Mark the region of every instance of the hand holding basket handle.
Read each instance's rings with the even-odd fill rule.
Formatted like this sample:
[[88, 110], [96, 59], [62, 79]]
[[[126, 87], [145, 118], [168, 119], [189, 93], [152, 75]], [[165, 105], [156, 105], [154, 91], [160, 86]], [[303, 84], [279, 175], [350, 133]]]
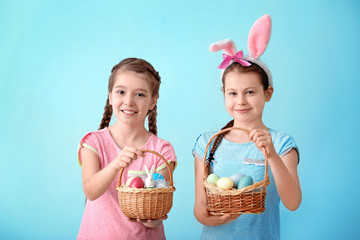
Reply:
[[173, 192], [175, 191], [175, 187], [173, 185], [173, 174], [169, 165], [165, 158], [157, 152], [150, 150], [141, 150], [142, 152], [154, 154], [160, 158], [166, 165], [169, 172], [170, 182], [169, 187], [163, 188], [133, 188], [127, 187], [121, 184], [122, 175], [124, 170], [123, 167], [120, 171], [119, 180], [116, 189], [118, 192], [118, 199], [120, 207], [122, 211], [128, 218], [135, 219], [151, 220], [152, 219], [164, 219], [169, 212], [172, 206], [173, 198]]
[[218, 188], [212, 184], [208, 183], [206, 179], [210, 171], [210, 164], [206, 160], [209, 147], [211, 143], [216, 137], [222, 133], [227, 132], [231, 130], [243, 130], [248, 136], [250, 133], [250, 131], [246, 129], [237, 127], [231, 127], [222, 130], [216, 133], [209, 141], [205, 149], [204, 158], [204, 170], [203, 185], [205, 189], [207, 199], [208, 209], [209, 213], [213, 215], [222, 215], [226, 213], [232, 214], [255, 213], [259, 214], [265, 211], [266, 186], [270, 183], [268, 175], [268, 161], [267, 154], [264, 148], [263, 151], [265, 158], [265, 169], [264, 178], [262, 181], [254, 183], [254, 184], [243, 188], [235, 190], [223, 190]]

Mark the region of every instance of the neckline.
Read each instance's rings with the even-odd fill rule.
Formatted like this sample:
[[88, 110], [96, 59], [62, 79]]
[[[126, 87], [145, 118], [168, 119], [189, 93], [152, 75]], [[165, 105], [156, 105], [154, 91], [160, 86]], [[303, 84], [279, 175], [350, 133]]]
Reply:
[[[238, 146], [243, 145], [241, 146], [251, 145], [255, 143], [252, 141], [241, 143], [239, 143], [233, 142], [229, 140], [224, 137], [222, 140], [223, 140], [229, 144], [234, 145], [240, 145]], [[273, 131], [271, 128], [270, 128], [268, 128], [268, 132], [270, 132], [271, 136]]]
[[[109, 138], [110, 138], [113, 145], [118, 151], [119, 152], [123, 151], [122, 150], [116, 143], [111, 134], [107, 126], [106, 128], [105, 128]], [[149, 143], [150, 141], [155, 135], [151, 133], [151, 134], [147, 141], [146, 142], [140, 149], [145, 149], [145, 148]]]

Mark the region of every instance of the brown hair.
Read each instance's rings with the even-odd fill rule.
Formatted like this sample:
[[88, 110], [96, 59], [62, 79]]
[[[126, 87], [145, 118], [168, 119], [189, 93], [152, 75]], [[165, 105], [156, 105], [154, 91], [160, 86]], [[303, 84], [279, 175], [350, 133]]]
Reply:
[[[264, 90], [267, 90], [269, 86], [269, 81], [267, 75], [263, 69], [258, 65], [255, 63], [248, 61], [252, 64], [249, 66], [243, 66], [237, 62], [232, 63], [231, 65], [226, 68], [223, 74], [222, 81], [223, 86], [222, 87], [223, 92], [225, 89], [225, 78], [228, 73], [233, 71], [237, 71], [240, 73], [253, 72], [257, 73], [261, 80], [261, 84], [263, 85]], [[219, 134], [216, 138], [215, 137], [214, 143], [209, 154], [208, 160], [210, 161], [214, 160], [214, 155], [217, 148], [221, 141], [228, 132], [227, 132]], [[233, 127], [234, 123], [234, 120], [232, 120], [226, 124], [222, 129], [222, 130], [228, 128]]]
[[263, 85], [264, 90], [267, 90], [269, 86], [269, 82], [268, 77], [264, 70], [258, 65], [257, 64], [250, 61], [247, 61], [252, 65], [248, 66], [243, 66], [237, 62], [232, 63], [231, 65], [226, 68], [223, 74], [222, 80], [223, 88], [224, 90], [225, 82], [225, 78], [228, 73], [233, 71], [237, 71], [240, 73], [254, 72], [257, 73], [261, 80], [261, 84]]
[[[152, 97], [159, 98], [159, 90], [161, 79], [159, 74], [150, 63], [142, 59], [136, 58], [128, 58], [123, 60], [112, 68], [110, 77], [109, 78], [108, 89], [108, 93], [112, 93], [111, 92], [114, 86], [116, 73], [120, 71], [130, 71], [146, 75], [148, 78], [150, 84], [151, 92]], [[99, 128], [99, 130], [109, 126], [111, 119], [112, 113], [112, 107], [109, 102], [109, 98], [107, 98], [105, 107], [104, 108], [104, 113]], [[149, 131], [155, 135], [157, 135], [157, 119], [156, 121], [157, 115], [157, 105], [153, 109], [148, 111], [148, 125]]]

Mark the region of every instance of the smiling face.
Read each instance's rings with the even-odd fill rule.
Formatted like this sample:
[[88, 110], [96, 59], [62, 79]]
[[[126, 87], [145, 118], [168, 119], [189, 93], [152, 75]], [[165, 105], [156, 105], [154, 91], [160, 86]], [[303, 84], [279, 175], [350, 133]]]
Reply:
[[131, 71], [118, 71], [115, 78], [114, 85], [109, 95], [109, 101], [112, 106], [113, 112], [117, 118], [117, 120], [123, 123], [131, 125], [138, 124], [144, 125], [145, 119], [149, 111], [153, 109], [156, 103], [157, 98], [152, 96], [148, 78], [148, 76], [144, 74], [138, 73]]
[[225, 107], [227, 111], [234, 119], [234, 126], [245, 126], [251, 129], [257, 127], [263, 126], [262, 115], [265, 103], [270, 100], [273, 92], [273, 89], [270, 85], [266, 91], [261, 82], [260, 76], [255, 72], [239, 72], [238, 70], [234, 70], [227, 73], [224, 82], [224, 87]]

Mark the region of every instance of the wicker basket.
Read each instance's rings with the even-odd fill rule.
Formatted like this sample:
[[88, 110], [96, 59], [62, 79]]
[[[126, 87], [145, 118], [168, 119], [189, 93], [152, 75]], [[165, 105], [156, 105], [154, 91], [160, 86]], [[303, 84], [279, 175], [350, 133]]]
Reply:
[[212, 140], [220, 134], [232, 130], [241, 130], [248, 134], [251, 132], [246, 129], [236, 127], [232, 127], [220, 131], [215, 134], [209, 141], [206, 147], [204, 157], [204, 172], [203, 185], [205, 189], [206, 193], [208, 208], [208, 212], [212, 215], [222, 215], [226, 213], [231, 214], [253, 214], [251, 213], [259, 214], [265, 211], [266, 186], [270, 183], [268, 175], [268, 162], [267, 155], [265, 150], [265, 171], [264, 178], [261, 182], [257, 182], [252, 185], [245, 187], [241, 189], [233, 190], [223, 190], [210, 183], [206, 181], [208, 175], [210, 171], [210, 164], [206, 160], [207, 153]]
[[170, 167], [165, 158], [158, 153], [150, 150], [142, 150], [142, 152], [146, 152], [154, 154], [161, 158], [165, 163], [169, 172], [170, 178], [170, 186], [165, 188], [154, 188], [150, 189], [140, 188], [131, 188], [121, 184], [121, 180], [124, 168], [123, 167], [120, 171], [119, 181], [116, 189], [118, 192], [118, 199], [120, 207], [122, 211], [127, 217], [137, 219], [159, 219], [163, 217], [168, 214], [172, 206], [173, 198], [173, 192], [175, 191], [175, 187], [173, 185], [173, 176]]

